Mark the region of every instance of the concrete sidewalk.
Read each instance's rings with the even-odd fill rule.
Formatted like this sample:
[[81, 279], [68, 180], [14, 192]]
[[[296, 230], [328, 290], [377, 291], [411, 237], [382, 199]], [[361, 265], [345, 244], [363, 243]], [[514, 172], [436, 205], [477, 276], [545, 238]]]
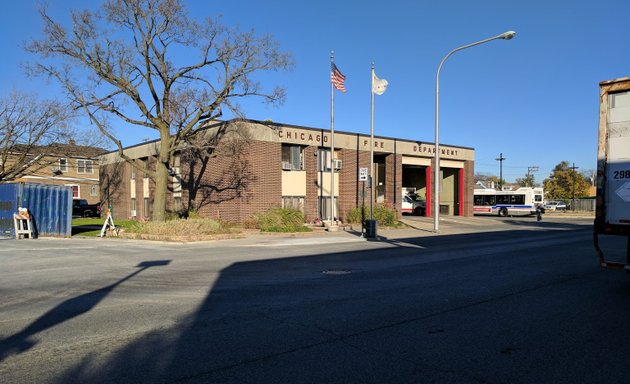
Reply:
[[[552, 224], [564, 225], [571, 223], [586, 225], [594, 219], [594, 215], [587, 212], [558, 212], [543, 216], [542, 222], [537, 222], [535, 216], [508, 217], [499, 219], [495, 217], [483, 216], [464, 217], [460, 216], [446, 216], [440, 217], [438, 235], [434, 231], [434, 219], [430, 217], [403, 217], [399, 220], [408, 227], [396, 229], [378, 228], [377, 234], [380, 239], [399, 239], [404, 238], [471, 233], [514, 230], [516, 225], [520, 229], [540, 230], [548, 229]], [[345, 231], [346, 234], [361, 236], [361, 227], [356, 228], [353, 226], [352, 230]], [[324, 232], [328, 236], [333, 236], [335, 233]]]

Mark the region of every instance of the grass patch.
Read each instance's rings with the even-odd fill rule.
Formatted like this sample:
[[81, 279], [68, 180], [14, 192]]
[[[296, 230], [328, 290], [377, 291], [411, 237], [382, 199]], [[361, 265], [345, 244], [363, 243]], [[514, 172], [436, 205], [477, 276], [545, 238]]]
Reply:
[[[78, 235], [82, 236], [91, 237], [98, 237], [105, 221], [105, 219], [97, 218], [74, 218], [71, 223], [72, 225], [72, 236]], [[114, 224], [122, 229], [127, 231], [134, 226], [135, 226], [139, 223], [137, 221], [129, 220], [119, 220], [121, 221], [114, 220]]]
[[[179, 219], [169, 220], [165, 222], [151, 222], [153, 221], [142, 222], [134, 220], [114, 220], [114, 224], [124, 233], [134, 234], [140, 237], [146, 237], [154, 239], [161, 239], [166, 240], [178, 238], [189, 238], [194, 239], [205, 236], [211, 235], [240, 233], [240, 229], [228, 224], [209, 219], [195, 218], [197, 219]], [[92, 218], [77, 218], [72, 220], [72, 236], [78, 235], [89, 237], [98, 237], [106, 219]]]
[[[166, 240], [199, 239], [205, 236], [239, 234], [242, 230], [234, 225], [206, 218], [192, 218], [186, 219], [175, 219], [162, 222], [147, 221], [143, 222], [132, 220], [114, 220], [116, 227], [121, 228], [122, 232], [137, 238], [156, 239]], [[245, 228], [255, 228], [265, 232], [311, 232], [312, 230], [304, 225], [304, 214], [299, 210], [276, 208], [255, 216], [245, 224]], [[105, 219], [93, 218], [77, 218], [72, 221], [72, 235], [95, 237], [99, 236]]]
[[168, 238], [179, 237], [192, 237], [210, 235], [236, 233], [240, 231], [233, 226], [210, 219], [194, 218], [196, 219], [181, 219], [171, 220], [164, 222], [156, 222], [152, 221], [144, 222], [136, 222], [136, 225], [129, 227], [126, 231], [131, 233]]

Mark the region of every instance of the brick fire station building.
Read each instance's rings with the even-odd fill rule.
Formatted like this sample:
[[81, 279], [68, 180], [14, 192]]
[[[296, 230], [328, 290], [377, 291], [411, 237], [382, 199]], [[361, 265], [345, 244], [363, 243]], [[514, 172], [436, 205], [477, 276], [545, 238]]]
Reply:
[[[307, 222], [327, 219], [330, 214], [331, 182], [333, 185], [337, 217], [343, 222], [349, 210], [362, 205], [369, 206], [369, 193], [367, 183], [359, 180], [360, 168], [369, 168], [371, 140], [369, 135], [334, 131], [334, 156], [330, 155], [331, 134], [329, 130], [251, 120], [231, 120], [210, 123], [176, 153], [169, 172], [168, 210], [174, 212], [196, 211], [199, 215], [239, 223], [273, 207], [293, 207], [304, 211]], [[400, 211], [403, 193], [413, 192], [426, 200], [426, 216], [432, 216], [433, 169], [435, 144], [396, 138], [374, 137], [373, 204], [386, 204]], [[106, 203], [112, 206], [116, 218], [151, 218], [153, 182], [148, 176], [120, 158], [116, 151], [100, 157], [101, 195]], [[473, 216], [472, 201], [474, 181], [474, 148], [440, 144], [440, 215]], [[135, 160], [141, 169], [154, 168], [159, 141], [153, 141], [125, 148], [124, 154]]]

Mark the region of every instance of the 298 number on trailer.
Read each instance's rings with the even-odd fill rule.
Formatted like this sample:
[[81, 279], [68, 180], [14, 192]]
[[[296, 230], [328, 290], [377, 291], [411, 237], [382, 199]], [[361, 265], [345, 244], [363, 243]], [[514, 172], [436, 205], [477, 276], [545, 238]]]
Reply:
[[630, 170], [619, 170], [613, 172], [613, 179], [630, 179]]

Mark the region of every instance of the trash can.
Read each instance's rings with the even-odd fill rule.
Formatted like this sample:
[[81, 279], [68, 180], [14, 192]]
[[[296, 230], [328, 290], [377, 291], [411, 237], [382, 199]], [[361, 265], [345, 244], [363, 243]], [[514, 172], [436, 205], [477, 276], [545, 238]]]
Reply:
[[377, 228], [378, 224], [376, 220], [365, 220], [365, 237], [368, 238], [376, 238], [377, 234]]

